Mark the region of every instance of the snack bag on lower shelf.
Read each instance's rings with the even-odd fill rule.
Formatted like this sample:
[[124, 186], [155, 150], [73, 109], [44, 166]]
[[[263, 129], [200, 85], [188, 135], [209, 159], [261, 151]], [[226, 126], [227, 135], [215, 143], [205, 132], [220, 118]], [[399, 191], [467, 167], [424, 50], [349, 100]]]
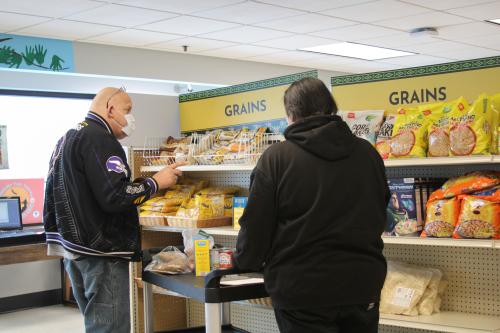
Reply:
[[348, 126], [351, 130], [353, 134], [368, 141], [373, 145], [375, 145], [378, 131], [379, 132], [382, 123], [384, 114], [384, 110], [367, 110], [363, 111], [339, 111], [338, 114], [346, 122]]
[[433, 274], [430, 270], [398, 262], [388, 261], [388, 266], [386, 279], [381, 293], [380, 312], [388, 314], [400, 314], [414, 316], [418, 315], [417, 305], [424, 294], [432, 278]]
[[[496, 239], [500, 239], [500, 200], [495, 201], [483, 199], [473, 196], [463, 196], [461, 199], [461, 209], [457, 226], [453, 235], [454, 238]], [[496, 191], [500, 193], [500, 189]]]
[[377, 150], [383, 159], [388, 159], [390, 155], [391, 149], [390, 141], [392, 137], [395, 119], [395, 115], [388, 115], [383, 123], [377, 136], [376, 145], [375, 145]]
[[459, 211], [459, 202], [457, 198], [453, 198], [451, 199], [446, 199], [442, 200], [430, 201], [427, 203], [425, 227], [420, 237], [429, 237], [448, 238], [452, 237], [458, 217]]
[[493, 188], [500, 185], [500, 171], [475, 171], [462, 176], [452, 178], [445, 182], [441, 188], [431, 194], [429, 201], [431, 201], [452, 198], [464, 194], [468, 194]]
[[490, 98], [486, 95], [482, 93], [472, 105], [473, 106], [461, 108], [459, 107], [452, 111], [450, 115], [450, 150], [452, 155], [457, 156], [480, 155], [486, 155], [490, 154], [492, 134], [491, 114], [492, 112]]
[[426, 156], [427, 150], [427, 127], [428, 121], [417, 108], [400, 108], [397, 113], [391, 142], [391, 152], [390, 157], [395, 158], [421, 158]]

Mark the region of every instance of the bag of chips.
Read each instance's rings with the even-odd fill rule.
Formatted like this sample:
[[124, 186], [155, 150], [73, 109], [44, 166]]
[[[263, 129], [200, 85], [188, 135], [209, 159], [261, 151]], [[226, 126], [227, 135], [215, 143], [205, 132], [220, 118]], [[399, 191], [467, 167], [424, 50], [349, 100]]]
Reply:
[[500, 93], [499, 93], [491, 97], [492, 113], [492, 135], [491, 154], [499, 154], [500, 150], [499, 130], [500, 122]]
[[376, 142], [377, 134], [379, 131], [383, 120], [384, 110], [367, 110], [365, 111], [339, 111], [338, 114], [347, 124], [351, 130], [353, 134], [368, 141], [374, 146]]
[[465, 107], [461, 109], [460, 106], [450, 113], [450, 150], [453, 156], [481, 155], [486, 155], [490, 153], [490, 149], [492, 136], [491, 115], [491, 103], [488, 95], [481, 94], [471, 107]]
[[446, 104], [442, 102], [424, 105], [418, 107], [419, 111], [425, 116], [428, 121], [428, 134], [427, 138], [428, 152], [428, 156], [433, 157], [447, 157], [449, 154], [449, 133], [448, 135], [449, 119]]
[[391, 151], [390, 156], [395, 158], [408, 157], [426, 157], [427, 143], [426, 137], [428, 120], [424, 116], [417, 108], [400, 108], [397, 113], [394, 126], [393, 135], [390, 141], [391, 143]]
[[392, 137], [395, 120], [395, 115], [388, 115], [383, 123], [377, 136], [376, 144], [376, 148], [379, 153], [383, 159], [388, 159], [390, 155], [391, 150], [390, 141]]
[[475, 171], [462, 176], [452, 178], [445, 182], [441, 188], [431, 194], [429, 201], [453, 198], [459, 195], [468, 194], [493, 188], [500, 184], [500, 171]]
[[426, 217], [424, 230], [421, 235], [421, 237], [430, 237], [447, 238], [452, 237], [458, 217], [459, 211], [459, 202], [457, 198], [451, 198], [453, 199], [430, 201], [427, 204]]
[[500, 201], [494, 201], [483, 199], [473, 196], [463, 196], [461, 199], [461, 209], [458, 222], [453, 235], [454, 238], [496, 239], [500, 239]]

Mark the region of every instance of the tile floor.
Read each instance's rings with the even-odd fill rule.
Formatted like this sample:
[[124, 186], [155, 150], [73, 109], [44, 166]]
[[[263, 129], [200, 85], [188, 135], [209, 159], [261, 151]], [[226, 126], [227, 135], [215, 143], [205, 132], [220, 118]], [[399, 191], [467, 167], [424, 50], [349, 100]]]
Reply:
[[76, 308], [59, 305], [51, 306], [25, 310], [2, 314], [0, 314], [0, 332], [5, 333], [84, 333], [83, 317]]

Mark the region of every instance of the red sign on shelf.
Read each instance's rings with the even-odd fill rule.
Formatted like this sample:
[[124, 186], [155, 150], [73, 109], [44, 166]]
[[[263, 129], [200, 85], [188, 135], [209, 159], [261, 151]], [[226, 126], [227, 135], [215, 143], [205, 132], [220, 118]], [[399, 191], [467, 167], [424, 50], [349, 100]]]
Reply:
[[43, 222], [43, 218], [44, 188], [44, 179], [0, 179], [0, 197], [20, 197], [23, 224], [34, 224]]

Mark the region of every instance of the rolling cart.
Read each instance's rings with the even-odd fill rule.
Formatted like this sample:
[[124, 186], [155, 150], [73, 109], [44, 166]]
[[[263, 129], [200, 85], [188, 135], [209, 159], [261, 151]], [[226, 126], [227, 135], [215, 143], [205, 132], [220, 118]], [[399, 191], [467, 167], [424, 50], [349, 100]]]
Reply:
[[142, 273], [144, 300], [144, 333], [153, 333], [153, 300], [152, 285], [158, 286], [186, 297], [205, 303], [205, 327], [185, 330], [177, 332], [203, 332], [210, 333], [239, 332], [244, 333], [245, 331], [232, 327], [230, 321], [229, 302], [267, 297], [268, 296], [263, 283], [258, 283], [242, 285], [230, 286], [221, 285], [221, 279], [226, 276], [237, 275], [245, 275], [249, 274], [249, 277], [255, 277], [255, 273], [249, 272], [242, 272], [235, 269], [221, 270], [213, 271], [205, 277], [197, 277], [193, 273], [177, 275], [167, 275], [143, 270], [151, 262], [151, 254], [154, 250], [145, 250], [143, 256], [143, 265]]

